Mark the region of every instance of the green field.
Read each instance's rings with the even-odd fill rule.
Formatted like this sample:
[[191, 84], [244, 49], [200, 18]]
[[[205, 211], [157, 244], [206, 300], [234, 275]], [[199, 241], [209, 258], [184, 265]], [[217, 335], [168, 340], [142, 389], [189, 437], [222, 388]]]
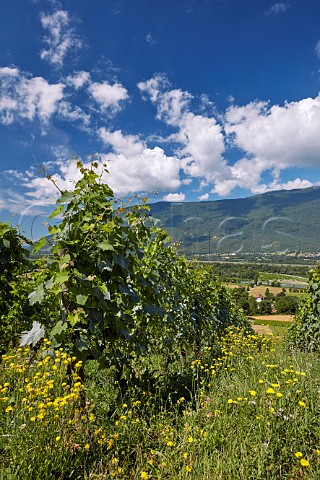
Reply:
[[259, 275], [259, 281], [262, 282], [268, 282], [272, 283], [274, 281], [281, 283], [286, 283], [292, 285], [292, 287], [299, 285], [300, 286], [306, 286], [307, 282], [307, 281], [306, 277], [294, 275], [281, 274], [275, 273], [260, 272]]

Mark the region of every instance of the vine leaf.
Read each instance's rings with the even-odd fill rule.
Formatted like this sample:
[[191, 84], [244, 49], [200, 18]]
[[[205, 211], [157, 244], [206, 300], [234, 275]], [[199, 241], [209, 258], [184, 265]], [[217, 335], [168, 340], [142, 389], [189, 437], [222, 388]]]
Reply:
[[21, 336], [20, 345], [21, 346], [25, 346], [30, 345], [35, 346], [39, 340], [43, 338], [45, 334], [45, 330], [43, 326], [42, 326], [40, 322], [34, 321], [31, 330], [27, 332], [23, 332]]
[[58, 215], [64, 210], [64, 205], [61, 205], [57, 207], [51, 214], [48, 218], [49, 219], [55, 218]]
[[36, 303], [41, 303], [44, 297], [44, 291], [43, 286], [41, 283], [34, 291], [29, 294], [28, 299], [29, 297], [29, 302], [31, 306], [35, 304]]
[[33, 252], [33, 253], [37, 253], [46, 243], [46, 237], [42, 237], [37, 243], [38, 244], [34, 247]]
[[107, 240], [103, 240], [105, 241], [98, 243], [97, 247], [98, 247], [102, 250], [104, 251], [109, 250], [113, 251], [114, 249], [113, 245], [111, 245]]

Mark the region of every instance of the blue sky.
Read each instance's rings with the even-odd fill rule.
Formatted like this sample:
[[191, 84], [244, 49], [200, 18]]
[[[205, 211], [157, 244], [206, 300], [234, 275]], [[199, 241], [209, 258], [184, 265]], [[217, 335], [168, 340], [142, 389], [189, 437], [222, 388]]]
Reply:
[[318, 0], [294, 0], [279, 2], [264, 0], [107, 0], [49, 1], [45, 0], [2, 0], [0, 9], [0, 143], [0, 220], [21, 224], [27, 235], [39, 233], [43, 222], [57, 197], [57, 191], [38, 172], [42, 164], [62, 189], [71, 188], [79, 176], [71, 157], [78, 155], [86, 164], [95, 153], [100, 165], [107, 162], [110, 174], [105, 178], [117, 195], [123, 196], [138, 192], [159, 192], [158, 200], [178, 201], [207, 200], [241, 197], [277, 189], [301, 188], [320, 184], [320, 4]]

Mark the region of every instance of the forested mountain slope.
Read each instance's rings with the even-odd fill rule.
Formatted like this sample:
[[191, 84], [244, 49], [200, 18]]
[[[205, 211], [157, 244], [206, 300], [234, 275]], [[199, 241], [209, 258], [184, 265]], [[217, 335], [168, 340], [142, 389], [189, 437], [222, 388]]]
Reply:
[[187, 253], [242, 252], [263, 252], [292, 251], [315, 252], [320, 250], [320, 186], [302, 189], [274, 191], [246, 198], [199, 202], [183, 202], [179, 203], [163, 202], [151, 204], [151, 215], [160, 220], [160, 225], [169, 232], [173, 240], [181, 243], [181, 249]]

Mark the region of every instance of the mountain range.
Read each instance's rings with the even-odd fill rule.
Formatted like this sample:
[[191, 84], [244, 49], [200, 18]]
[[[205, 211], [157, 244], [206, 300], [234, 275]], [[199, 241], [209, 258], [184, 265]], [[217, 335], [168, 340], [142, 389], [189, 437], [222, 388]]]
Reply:
[[290, 252], [320, 252], [320, 186], [301, 189], [273, 191], [245, 198], [198, 202], [161, 202], [150, 204], [151, 215], [159, 221], [159, 225], [169, 233], [173, 241], [179, 243], [181, 251], [187, 254], [240, 253], [259, 252], [263, 253]]

